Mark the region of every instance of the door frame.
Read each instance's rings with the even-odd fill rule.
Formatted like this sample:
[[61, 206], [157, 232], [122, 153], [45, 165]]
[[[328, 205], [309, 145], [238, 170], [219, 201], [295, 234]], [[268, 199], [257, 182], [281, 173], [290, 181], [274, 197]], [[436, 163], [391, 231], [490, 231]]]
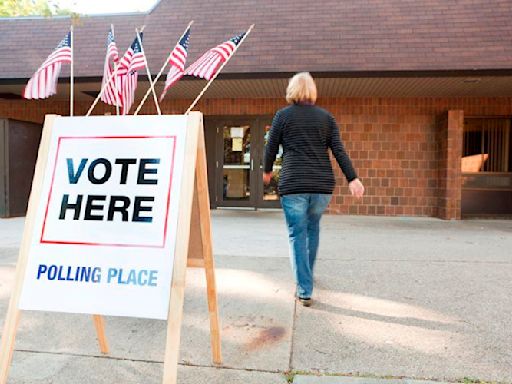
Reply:
[[258, 180], [257, 197], [257, 204], [256, 208], [260, 209], [281, 208], [280, 199], [274, 200], [264, 200], [264, 186], [262, 181], [263, 173], [264, 151], [264, 131], [265, 125], [271, 125], [273, 116], [271, 115], [261, 115], [258, 119], [258, 131], [257, 144], [256, 148], [260, 157], [256, 172]]

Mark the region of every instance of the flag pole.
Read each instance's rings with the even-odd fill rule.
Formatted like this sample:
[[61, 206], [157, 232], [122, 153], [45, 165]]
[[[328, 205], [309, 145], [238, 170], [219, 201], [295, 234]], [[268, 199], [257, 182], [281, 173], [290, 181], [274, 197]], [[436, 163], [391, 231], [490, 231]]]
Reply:
[[224, 67], [235, 54], [237, 50], [248, 36], [254, 27], [253, 23], [249, 28], [244, 36], [239, 43], [235, 48], [231, 56], [223, 63], [219, 69], [206, 85], [190, 106], [185, 113], [186, 115], [190, 113], [190, 112], [194, 107], [212, 83], [220, 73]]
[[[117, 81], [116, 83], [117, 78], [116, 73], [117, 75], [117, 66], [115, 62], [114, 65], [114, 80], [113, 78], [114, 84], [114, 90], [116, 94], [116, 115], [118, 115], [120, 114], [119, 107], [120, 102], [119, 97], [119, 91], [117, 88]], [[114, 41], [115, 41], [115, 37], [114, 26], [115, 25], [111, 24], [111, 28]], [[107, 46], [107, 50], [108, 52], [108, 48]], [[106, 59], [107, 61], [107, 57], [106, 55]]]
[[142, 54], [143, 56], [146, 69], [149, 82], [150, 82], [150, 88], [153, 93], [154, 102], [157, 110], [158, 115], [162, 115], [160, 108], [154, 88], [154, 86], [148, 64], [140, 36], [138, 28], [136, 28], [136, 32], [138, 41], [140, 45]]
[[70, 33], [71, 55], [70, 77], [70, 116], [74, 116], [74, 30], [73, 25], [71, 25], [70, 29]]
[[[118, 106], [119, 100], [117, 92], [117, 88], [115, 82], [115, 73], [114, 76], [114, 90], [116, 93], [116, 114], [119, 115], [119, 104]], [[108, 65], [109, 55], [108, 56], [109, 49], [109, 45], [107, 45], [107, 54], [105, 57], [104, 64], [104, 68]], [[114, 27], [112, 23], [111, 25], [111, 29], [114, 40], [115, 42], [114, 31]], [[116, 65], [114, 62], [114, 70], [116, 70]], [[107, 85], [110, 81], [110, 77], [107, 82]], [[103, 83], [102, 81], [102, 85], [103, 87]]]
[[[169, 55], [160, 70], [153, 82], [153, 86], [155, 85], [161, 76], [171, 57], [173, 51], [172, 49]], [[147, 91], [143, 98], [139, 104], [134, 114], [136, 116], [144, 104], [152, 90], [151, 86], [150, 86]], [[183, 37], [188, 29], [190, 28], [194, 21], [191, 21], [188, 25], [183, 33], [179, 39], [178, 38], [177, 45], [179, 42]]]

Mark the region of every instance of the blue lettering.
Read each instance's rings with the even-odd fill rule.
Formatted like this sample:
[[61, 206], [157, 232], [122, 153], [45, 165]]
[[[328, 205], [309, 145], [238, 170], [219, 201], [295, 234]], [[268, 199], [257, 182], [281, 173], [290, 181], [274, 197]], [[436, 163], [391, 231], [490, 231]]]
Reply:
[[101, 268], [97, 267], [96, 266], [93, 270], [92, 275], [92, 282], [97, 283], [99, 283], [101, 280]]
[[109, 268], [108, 273], [108, 275], [107, 282], [110, 283], [112, 279], [116, 277], [118, 273], [118, 270], [113, 268]]
[[[75, 279], [71, 276], [72, 272], [72, 270], [71, 266], [68, 266], [68, 268], [66, 278], [67, 281], [76, 281], [76, 279]], [[78, 267], [77, 270], [81, 268], [79, 267]]]
[[87, 158], [82, 158], [76, 173], [74, 171], [73, 159], [69, 158], [67, 158], [68, 174], [68, 176], [70, 184], [77, 184], [80, 177], [83, 171], [88, 160]]
[[51, 265], [48, 269], [48, 274], [47, 272], [48, 280], [55, 280], [55, 279], [57, 275], [57, 266], [55, 265]]
[[149, 277], [148, 286], [156, 287], [157, 285], [156, 280], [157, 282], [157, 277], [158, 271], [156, 270], [151, 270], [150, 273]]
[[81, 270], [80, 282], [81, 281], [89, 282], [91, 273], [91, 267], [86, 267], [88, 268], [83, 267]]
[[[146, 270], [141, 270], [138, 275], [138, 285], [144, 286], [147, 285], [147, 277], [148, 271]], [[144, 275], [144, 279], [143, 277]]]
[[39, 280], [42, 274], [46, 273], [47, 269], [47, 266], [43, 264], [40, 264], [38, 268], [38, 272], [37, 279]]
[[57, 276], [57, 280], [61, 281], [65, 281], [65, 277], [61, 275], [63, 274], [62, 273], [63, 267], [61, 266], [58, 267]]
[[130, 270], [126, 284], [130, 284], [137, 285], [136, 275], [136, 271], [134, 270]]
[[108, 271], [107, 283], [115, 283], [125, 285], [146, 286], [157, 287], [158, 271], [156, 270], [138, 270], [132, 269], [127, 272], [127, 276], [123, 269], [110, 268]]
[[[58, 280], [59, 281], [67, 281], [86, 282], [101, 283], [101, 269], [100, 267], [68, 266], [60, 266], [54, 265], [48, 266], [44, 264], [38, 265], [37, 278], [39, 280], [43, 278], [45, 274], [48, 281]], [[115, 269], [113, 269], [114, 274], [117, 273]]]

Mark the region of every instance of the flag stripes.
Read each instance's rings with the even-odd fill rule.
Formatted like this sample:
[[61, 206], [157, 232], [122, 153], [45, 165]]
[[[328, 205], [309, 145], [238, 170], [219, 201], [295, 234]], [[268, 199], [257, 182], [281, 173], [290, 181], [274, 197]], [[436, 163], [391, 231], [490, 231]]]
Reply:
[[71, 63], [72, 58], [71, 43], [71, 32], [68, 32], [65, 38], [60, 42], [56, 48], [47, 58], [39, 68], [29, 80], [25, 88], [22, 96], [27, 99], [43, 99], [55, 94], [57, 91], [57, 84], [61, 69], [62, 63]]
[[[107, 44], [102, 83], [102, 91], [91, 108], [92, 109], [99, 99], [110, 105], [121, 106], [123, 114], [127, 114], [134, 102], [138, 79], [138, 71], [145, 68], [147, 64], [142, 48], [142, 32], [136, 39], [121, 58], [114, 40], [113, 26], [108, 34]], [[212, 80], [231, 57], [244, 37], [252, 28], [207, 51], [197, 60], [187, 68], [185, 66], [188, 54], [188, 49], [190, 34], [190, 24], [182, 37], [169, 56], [168, 60], [169, 68], [164, 88], [159, 100], [164, 98], [169, 88], [175, 84], [185, 75], [198, 77], [208, 80]], [[33, 75], [28, 82], [23, 92], [23, 97], [29, 99], [41, 99], [56, 94], [58, 78], [60, 74], [63, 63], [73, 63], [71, 32], [69, 32]], [[158, 109], [158, 102], [155, 95], [155, 102]], [[148, 74], [151, 83], [151, 76]], [[150, 87], [153, 89], [153, 82]], [[159, 74], [163, 71], [163, 67]]]
[[113, 77], [114, 68], [119, 63], [119, 56], [117, 47], [115, 42], [113, 30], [111, 29], [108, 34], [107, 41], [107, 53], [104, 66], [104, 71], [102, 83], [102, 87], [104, 90], [101, 96], [101, 100], [107, 104], [117, 106], [121, 106], [120, 84], [118, 84], [118, 79]]
[[[145, 68], [145, 59], [141, 45], [136, 37], [131, 45], [120, 60], [118, 66], [117, 72], [118, 84], [120, 83], [122, 112], [123, 115], [127, 114], [134, 102], [138, 76], [137, 71]], [[142, 42], [143, 34], [140, 32], [140, 42]]]
[[134, 102], [135, 96], [135, 92], [137, 85], [138, 76], [138, 72], [134, 72], [126, 75], [123, 75], [121, 79], [122, 105], [122, 114], [124, 115], [128, 114], [129, 111]]
[[175, 47], [171, 53], [168, 61], [170, 66], [169, 72], [168, 72], [165, 84], [164, 89], [160, 97], [160, 102], [164, 98], [169, 88], [177, 82], [184, 75], [185, 67], [185, 63], [187, 58], [188, 52], [188, 48], [190, 36], [190, 26]]
[[224, 62], [226, 62], [233, 53], [245, 34], [244, 32], [219, 45], [211, 49], [204, 54], [190, 66], [186, 69], [184, 74], [187, 75], [198, 77], [209, 80], [215, 75]]

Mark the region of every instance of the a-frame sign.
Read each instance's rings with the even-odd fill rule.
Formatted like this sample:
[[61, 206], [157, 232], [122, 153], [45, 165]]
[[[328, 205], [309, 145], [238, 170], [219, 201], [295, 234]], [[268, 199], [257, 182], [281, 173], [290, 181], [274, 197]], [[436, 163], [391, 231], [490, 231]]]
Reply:
[[164, 116], [112, 116], [72, 117], [46, 116], [16, 271], [16, 275], [3, 332], [0, 353], [0, 384], [6, 383], [14, 349], [15, 338], [21, 309], [92, 314], [102, 352], [108, 353], [108, 346], [104, 331], [104, 315], [141, 317], [167, 320], [167, 336], [164, 365], [163, 384], [176, 384], [187, 265], [205, 268], [206, 276], [213, 362], [221, 364], [220, 338], [211, 233], [206, 158], [202, 114], [194, 112], [188, 115]]

